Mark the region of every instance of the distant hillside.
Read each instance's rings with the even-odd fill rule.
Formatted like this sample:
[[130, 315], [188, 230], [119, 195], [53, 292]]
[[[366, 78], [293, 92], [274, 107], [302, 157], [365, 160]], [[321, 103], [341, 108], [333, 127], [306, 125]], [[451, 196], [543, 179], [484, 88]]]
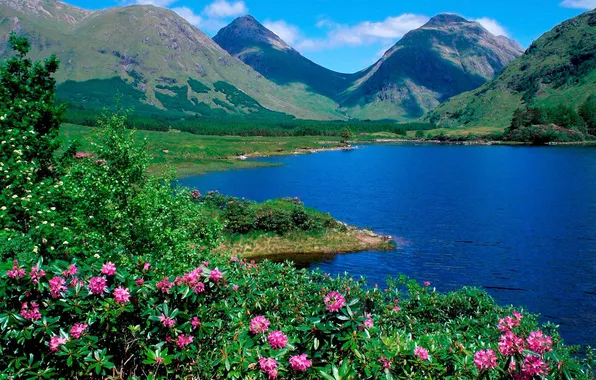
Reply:
[[341, 74], [327, 69], [309, 60], [287, 44], [275, 34], [261, 24], [251, 16], [244, 16], [235, 20], [230, 24], [219, 31], [213, 40], [229, 53], [238, 58], [275, 83], [282, 85], [287, 85], [293, 83], [302, 83], [311, 91], [328, 97], [334, 98], [349, 85], [349, 81], [353, 76], [346, 74]]
[[241, 115], [259, 118], [286, 118], [291, 115], [301, 118], [320, 119], [334, 119], [343, 118], [334, 102], [324, 97], [305, 91], [299, 86], [279, 86], [269, 81], [251, 68], [227, 53], [202, 32], [172, 11], [151, 6], [133, 6], [113, 8], [93, 12], [70, 6], [55, 0], [0, 0], [0, 56], [5, 58], [13, 53], [6, 46], [8, 34], [13, 30], [30, 38], [33, 46], [32, 58], [40, 59], [54, 53], [61, 59], [61, 67], [57, 79], [59, 83], [59, 97], [70, 101], [80, 109], [103, 107], [113, 103], [117, 90], [122, 93], [124, 106], [133, 105], [138, 112], [149, 115], [165, 110], [180, 117], [220, 117]]
[[560, 24], [534, 42], [521, 57], [513, 62], [494, 80], [473, 91], [456, 96], [427, 115], [426, 119], [447, 126], [488, 126], [507, 127], [511, 121], [515, 109], [528, 106], [537, 107], [563, 104], [577, 107], [591, 95], [596, 93], [596, 11], [590, 11]]
[[502, 36], [494, 36], [478, 23], [469, 21], [459, 16], [451, 14], [442, 14], [434, 17], [420, 28], [409, 32], [387, 52], [377, 63], [360, 73], [360, 78], [346, 91], [342, 95], [342, 105], [351, 109], [350, 114], [355, 117], [367, 118], [373, 115], [403, 119], [419, 118], [452, 96], [474, 89], [491, 79], [501, 71], [503, 67], [522, 53], [522, 49], [517, 43]]

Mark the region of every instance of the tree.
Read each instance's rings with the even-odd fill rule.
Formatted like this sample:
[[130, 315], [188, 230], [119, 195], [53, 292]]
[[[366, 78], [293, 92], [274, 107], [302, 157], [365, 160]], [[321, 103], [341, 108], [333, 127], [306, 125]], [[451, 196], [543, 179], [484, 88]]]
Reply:
[[353, 138], [353, 134], [349, 126], [346, 126], [342, 132], [341, 135], [341, 142], [345, 144], [346, 143]]
[[423, 139], [424, 137], [424, 132], [425, 131], [420, 130], [416, 131], [415, 136], [418, 139]]
[[596, 96], [592, 94], [588, 97], [584, 103], [580, 106], [579, 113], [585, 123], [587, 131], [590, 135], [596, 136]]

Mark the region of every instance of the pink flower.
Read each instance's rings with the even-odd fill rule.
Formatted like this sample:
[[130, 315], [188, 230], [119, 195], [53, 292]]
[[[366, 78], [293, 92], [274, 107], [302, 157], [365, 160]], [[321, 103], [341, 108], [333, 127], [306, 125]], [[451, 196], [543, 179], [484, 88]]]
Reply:
[[148, 271], [150, 268], [151, 264], [147, 262], [145, 262], [143, 266], [143, 271]]
[[78, 272], [78, 268], [73, 264], [69, 265], [68, 269], [63, 271], [62, 274], [65, 277], [73, 276]]
[[265, 373], [267, 374], [269, 379], [273, 379], [277, 378], [278, 374], [277, 370], [278, 364], [275, 359], [271, 358], [260, 357], [259, 362], [258, 362], [261, 370]]
[[499, 346], [499, 350], [503, 356], [509, 356], [520, 353], [524, 350], [524, 341], [522, 338], [518, 337], [511, 331], [506, 331], [500, 338]]
[[201, 293], [205, 291], [205, 287], [203, 283], [201, 282], [197, 282], [193, 287], [193, 291], [198, 294], [199, 293]]
[[498, 328], [501, 332], [505, 332], [510, 331], [515, 327], [519, 326], [520, 324], [520, 320], [516, 318], [513, 318], [509, 316], [506, 317], [499, 320]]
[[237, 285], [233, 285], [232, 289], [233, 291], [237, 291], [239, 288], [239, 286]]
[[215, 268], [216, 269], [211, 270], [210, 277], [209, 275], [210, 280], [214, 282], [218, 282], [223, 278], [223, 274], [222, 273], [219, 269]]
[[26, 319], [33, 320], [39, 320], [41, 317], [38, 304], [35, 302], [31, 302], [30, 306], [30, 308], [28, 303], [24, 301], [21, 308], [20, 315]]
[[162, 357], [156, 357], [155, 359], [155, 363], [157, 363], [158, 364], [163, 362], [164, 360], [164, 358]]
[[79, 159], [88, 158], [92, 156], [91, 154], [83, 152], [76, 152], [73, 157], [77, 159]]
[[268, 341], [270, 345], [273, 349], [280, 349], [284, 348], [287, 344], [288, 340], [287, 336], [281, 331], [277, 330], [270, 333], [269, 333], [268, 337]]
[[390, 369], [392, 365], [392, 361], [391, 361], [387, 358], [383, 356], [379, 359], [379, 363], [381, 363], [383, 370]]
[[191, 323], [193, 330], [195, 329], [201, 325], [201, 323], [198, 317], [196, 317], [196, 316], [192, 318]]
[[138, 278], [140, 279], [136, 279], [135, 282], [137, 286], [142, 287], [144, 284], [144, 279], [142, 278]]
[[156, 284], [156, 287], [162, 291], [162, 293], [169, 293], [170, 290], [174, 285], [175, 284], [170, 282], [168, 277], [166, 277]]
[[32, 267], [30, 274], [31, 279], [34, 284], [38, 284], [40, 278], [44, 276], [45, 276], [45, 271], [40, 269], [38, 266], [39, 265], [36, 265]]
[[121, 287], [121, 286], [113, 290], [114, 297], [116, 301], [117, 302], [123, 304], [129, 302], [130, 298], [130, 294], [128, 289]]
[[50, 341], [49, 347], [52, 352], [56, 352], [59, 350], [59, 346], [65, 344], [66, 342], [66, 338], [58, 336], [53, 336]]
[[116, 267], [113, 263], [109, 262], [107, 263], [106, 263], [102, 266], [101, 273], [107, 276], [111, 276], [115, 274], [116, 272]]
[[547, 351], [552, 351], [552, 339], [550, 336], [546, 336], [539, 330], [530, 333], [526, 341], [527, 341], [529, 349], [539, 354], [541, 354]]
[[371, 314], [370, 313], [366, 313], [365, 315], [366, 319], [363, 323], [363, 327], [366, 328], [370, 328], [374, 327], [374, 322]]
[[73, 325], [70, 331], [70, 335], [77, 339], [81, 338], [80, 337], [85, 331], [88, 327], [88, 325], [87, 324], [77, 323], [74, 325]]
[[65, 290], [67, 289], [65, 285], [65, 279], [59, 276], [54, 276], [49, 282], [51, 295], [54, 299], [60, 297], [61, 293]]
[[89, 282], [89, 286], [91, 293], [96, 294], [101, 294], [105, 292], [107, 287], [107, 280], [103, 277], [93, 277], [95, 278], [91, 278]]
[[345, 300], [343, 296], [337, 292], [330, 292], [324, 299], [324, 303], [325, 303], [327, 307], [326, 308], [327, 310], [333, 312], [338, 312], [344, 305], [345, 307]]
[[394, 312], [399, 312], [401, 310], [400, 306], [396, 305], [393, 309]]
[[260, 333], [266, 332], [268, 330], [270, 323], [265, 317], [261, 316], [256, 316], [251, 320], [250, 324], [250, 328], [249, 328], [251, 333], [256, 335]]
[[74, 288], [79, 284], [81, 284], [81, 286], [84, 286], [83, 280], [82, 282], [79, 278], [75, 277], [73, 277], [69, 285], [69, 286]]
[[293, 370], [303, 372], [308, 370], [312, 365], [312, 361], [308, 359], [306, 354], [302, 354], [300, 355], [290, 356], [289, 362]]
[[497, 367], [497, 360], [495, 352], [491, 348], [486, 350], [480, 350], [475, 353], [474, 358], [474, 363], [478, 370], [481, 371], [485, 369], [489, 369]]
[[522, 365], [522, 374], [523, 374], [529, 377], [548, 374], [549, 367], [541, 358], [537, 356], [530, 355], [524, 358], [524, 362]]
[[198, 189], [197, 191], [196, 189], [191, 192], [191, 197], [195, 200], [199, 199], [201, 196], [201, 194]]
[[193, 338], [191, 335], [181, 334], [180, 334], [177, 339], [176, 345], [180, 348], [182, 349], [184, 348], [193, 342]]
[[414, 351], [414, 355], [418, 356], [421, 360], [427, 360], [429, 359], [429, 355], [427, 350], [424, 348], [420, 347], [416, 347]]
[[10, 278], [18, 279], [22, 278], [25, 274], [25, 272], [23, 268], [19, 267], [17, 259], [13, 261], [13, 266], [12, 270], [7, 270], [7, 276]]
[[169, 328], [174, 326], [175, 325], [175, 321], [172, 319], [166, 316], [162, 313], [159, 319], [162, 323], [164, 327]]
[[427, 281], [425, 281], [424, 284], [425, 287], [429, 287], [431, 284], [431, 282]]

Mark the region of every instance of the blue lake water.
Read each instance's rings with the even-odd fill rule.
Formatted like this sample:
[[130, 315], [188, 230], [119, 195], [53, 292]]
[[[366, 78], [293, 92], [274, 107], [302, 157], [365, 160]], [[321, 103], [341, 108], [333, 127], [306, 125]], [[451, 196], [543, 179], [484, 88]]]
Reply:
[[405, 274], [420, 281], [429, 281], [441, 291], [453, 290], [465, 285], [484, 287], [499, 303], [520, 305], [561, 326], [561, 333], [568, 343], [596, 345], [596, 147], [541, 147], [398, 145], [370, 145], [351, 151], [337, 151], [306, 155], [261, 159], [284, 164], [282, 166], [214, 173], [182, 179], [180, 184], [204, 191], [212, 190], [260, 201], [275, 197], [297, 196], [307, 205], [330, 213], [339, 220], [396, 237], [402, 244], [392, 252], [368, 252], [302, 259], [296, 257], [297, 265], [316, 267], [333, 274], [347, 272], [357, 276], [365, 276], [370, 284], [383, 283], [387, 275]]

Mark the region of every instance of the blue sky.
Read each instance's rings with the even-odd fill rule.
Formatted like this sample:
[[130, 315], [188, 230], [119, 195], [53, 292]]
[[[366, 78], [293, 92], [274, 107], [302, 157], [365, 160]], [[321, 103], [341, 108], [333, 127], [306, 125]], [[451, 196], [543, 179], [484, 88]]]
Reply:
[[70, 4], [89, 9], [98, 9], [121, 5], [138, 4], [151, 4], [169, 8], [177, 12], [210, 36], [216, 35], [217, 31], [238, 16], [250, 14], [275, 32], [305, 56], [326, 67], [341, 72], [355, 72], [371, 64], [408, 31], [418, 27], [435, 14], [447, 12], [459, 14], [469, 19], [477, 20], [493, 33], [508, 36], [526, 47], [542, 34], [564, 20], [596, 7], [596, 0], [408, 0], [302, 0], [298, 1], [280, 0], [64, 0]]

